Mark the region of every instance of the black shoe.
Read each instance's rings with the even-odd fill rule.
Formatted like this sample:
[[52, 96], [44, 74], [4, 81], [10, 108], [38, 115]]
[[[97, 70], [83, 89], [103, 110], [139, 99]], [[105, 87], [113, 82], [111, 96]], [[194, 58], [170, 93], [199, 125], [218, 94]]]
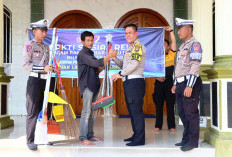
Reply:
[[29, 149], [34, 151], [37, 150], [37, 145], [33, 143], [28, 143], [27, 145]]
[[135, 138], [131, 137], [123, 140], [126, 142], [129, 141], [133, 141], [134, 139]]
[[183, 142], [183, 141], [179, 143], [174, 144], [176, 145], [174, 146], [183, 146], [187, 144], [187, 142]]
[[53, 145], [53, 142], [48, 142], [47, 146], [48, 145]]
[[183, 152], [189, 151], [193, 149], [198, 147], [199, 146], [195, 146], [187, 144], [183, 146], [180, 148]]
[[125, 144], [128, 146], [136, 146], [145, 145], [145, 143], [139, 143], [132, 141], [132, 142]]

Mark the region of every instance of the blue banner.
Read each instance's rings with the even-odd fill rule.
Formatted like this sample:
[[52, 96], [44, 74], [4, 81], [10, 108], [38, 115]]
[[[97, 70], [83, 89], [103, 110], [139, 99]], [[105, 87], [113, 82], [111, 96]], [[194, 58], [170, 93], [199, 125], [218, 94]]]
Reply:
[[[125, 51], [129, 45], [125, 38], [125, 34], [124, 29], [57, 29], [58, 42], [55, 55], [56, 59], [60, 57], [61, 77], [76, 78], [78, 77], [77, 72], [77, 56], [79, 52], [83, 46], [81, 42], [80, 36], [82, 32], [87, 30], [93, 32], [94, 36], [94, 45], [92, 49], [96, 58], [102, 58], [105, 56], [106, 40], [106, 35], [112, 35], [112, 49], [116, 49], [118, 52], [118, 58], [122, 60]], [[139, 39], [142, 44], [146, 47], [146, 59], [144, 73], [145, 77], [161, 77], [165, 76], [165, 69], [164, 46], [164, 31], [163, 27], [156, 27], [152, 28], [138, 28]], [[120, 70], [113, 61], [111, 61], [109, 74], [111, 75], [120, 71]], [[48, 29], [47, 36], [43, 42], [48, 45], [52, 44], [51, 43], [52, 35], [52, 29]], [[31, 40], [35, 37], [31, 30], [29, 30], [29, 40]], [[63, 43], [62, 44], [61, 52], [59, 52], [59, 43]], [[103, 71], [100, 75], [100, 78], [103, 74]]]

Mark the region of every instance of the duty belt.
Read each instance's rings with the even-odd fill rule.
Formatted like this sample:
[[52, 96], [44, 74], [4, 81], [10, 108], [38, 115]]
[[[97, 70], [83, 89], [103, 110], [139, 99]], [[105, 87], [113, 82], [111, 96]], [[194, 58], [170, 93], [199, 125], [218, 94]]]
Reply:
[[43, 79], [47, 79], [47, 74], [36, 73], [34, 72], [30, 72], [30, 75], [28, 76], [30, 76]]
[[176, 79], [177, 82], [180, 83], [189, 79], [190, 76], [188, 75], [189, 76], [185, 76], [177, 78]]
[[123, 82], [130, 79], [143, 78], [144, 80], [144, 75], [128, 75], [123, 77], [122, 78]]

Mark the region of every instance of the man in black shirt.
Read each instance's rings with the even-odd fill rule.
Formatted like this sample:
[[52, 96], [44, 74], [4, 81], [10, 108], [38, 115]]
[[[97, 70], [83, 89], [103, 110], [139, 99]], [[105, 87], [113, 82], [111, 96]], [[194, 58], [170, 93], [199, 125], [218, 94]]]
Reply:
[[109, 55], [103, 58], [99, 59], [98, 59], [94, 56], [94, 52], [90, 49], [93, 47], [94, 41], [94, 36], [92, 32], [86, 31], [81, 34], [81, 41], [83, 45], [83, 49], [79, 52], [77, 59], [78, 63], [78, 78], [79, 90], [83, 98], [83, 107], [81, 115], [80, 124], [80, 144], [87, 145], [93, 145], [94, 143], [90, 141], [100, 141], [102, 140], [94, 136], [93, 128], [94, 124], [94, 114], [92, 110], [92, 104], [95, 100], [100, 87], [100, 83], [99, 74], [104, 68], [105, 63], [109, 62], [110, 58], [114, 56], [116, 56], [116, 51], [113, 50]]

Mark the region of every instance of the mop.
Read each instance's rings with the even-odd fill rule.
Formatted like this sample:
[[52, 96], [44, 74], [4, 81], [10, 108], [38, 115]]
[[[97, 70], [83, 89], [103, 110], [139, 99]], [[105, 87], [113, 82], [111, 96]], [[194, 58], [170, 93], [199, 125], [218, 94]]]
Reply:
[[[36, 125], [35, 134], [35, 138], [34, 143], [37, 144], [48, 144], [47, 127], [47, 107], [49, 92], [51, 77], [51, 72], [48, 72], [47, 77], [45, 89], [45, 91], [43, 103], [42, 109], [38, 116]], [[52, 42], [50, 46], [49, 47], [49, 65], [52, 65], [52, 61], [54, 56], [56, 44], [58, 40], [58, 36], [56, 36], [57, 30], [57, 28], [54, 28], [53, 31]], [[40, 61], [43, 62], [43, 59]]]

